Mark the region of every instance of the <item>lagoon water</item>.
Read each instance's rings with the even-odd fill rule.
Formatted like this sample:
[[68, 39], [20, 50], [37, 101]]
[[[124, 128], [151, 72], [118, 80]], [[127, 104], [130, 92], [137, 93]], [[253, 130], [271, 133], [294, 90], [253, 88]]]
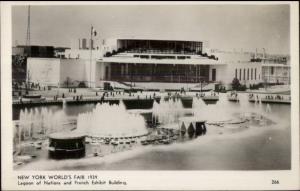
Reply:
[[[57, 160], [48, 159], [43, 157], [24, 165], [18, 166], [16, 170], [287, 170], [291, 168], [291, 140], [290, 105], [282, 105], [272, 104], [272, 105], [248, 103], [246, 95], [242, 95], [244, 100], [239, 103], [228, 102], [224, 93], [215, 105], [202, 106], [203, 110], [199, 113], [205, 116], [205, 112], [215, 117], [216, 119], [221, 118], [222, 112], [230, 111], [231, 112], [235, 111], [239, 112], [254, 111], [260, 112], [275, 121], [275, 125], [256, 127], [252, 126], [241, 131], [227, 130], [221, 127], [211, 126], [207, 126], [207, 134], [187, 142], [175, 143], [168, 145], [154, 145], [142, 146], [126, 151], [112, 154], [102, 157], [86, 157], [81, 159]], [[65, 115], [74, 117], [83, 112], [91, 111], [95, 106], [93, 103], [79, 106], [67, 106], [65, 109]], [[53, 106], [46, 107], [54, 111], [58, 111], [62, 109], [61, 107]], [[15, 112], [14, 118], [17, 119], [19, 114]]]

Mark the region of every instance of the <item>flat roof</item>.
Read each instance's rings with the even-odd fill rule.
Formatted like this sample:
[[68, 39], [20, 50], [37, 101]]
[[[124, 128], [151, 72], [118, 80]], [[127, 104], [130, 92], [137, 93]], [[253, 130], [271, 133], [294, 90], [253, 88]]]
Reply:
[[275, 63], [262, 63], [262, 66], [266, 66], [279, 67], [290, 67], [290, 65], [289, 64]]
[[61, 140], [76, 139], [83, 138], [87, 135], [85, 135], [81, 133], [72, 131], [67, 131], [69, 132], [61, 132], [53, 133], [48, 136], [51, 139], [63, 139]]
[[166, 41], [184, 41], [189, 42], [187, 41], [200, 42], [206, 42], [205, 40], [195, 39], [188, 39], [178, 38], [174, 38], [170, 39], [170, 37], [148, 37], [134, 36], [130, 37], [130, 36], [128, 37], [120, 37], [112, 38], [108, 38], [106, 39], [122, 40], [149, 40]]
[[194, 59], [150, 59], [144, 59], [136, 57], [104, 57], [101, 59], [97, 60], [97, 62], [101, 62], [120, 63], [129, 63], [136, 64], [134, 63], [141, 64], [181, 64], [188, 65], [186, 64], [203, 65], [225, 65], [226, 63], [216, 60], [204, 58]]

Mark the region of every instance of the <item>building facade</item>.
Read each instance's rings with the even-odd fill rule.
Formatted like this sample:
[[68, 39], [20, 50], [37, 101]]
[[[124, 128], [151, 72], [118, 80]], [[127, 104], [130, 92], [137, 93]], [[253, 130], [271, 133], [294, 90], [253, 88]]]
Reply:
[[80, 83], [82, 86], [89, 87], [89, 63], [87, 60], [77, 59], [70, 59], [48, 58], [27, 58], [27, 79], [31, 82], [38, 83], [42, 86], [68, 87], [78, 87]]
[[104, 72], [99, 76], [101, 80], [124, 81], [147, 82], [147, 81], [158, 82], [167, 82], [180, 83], [182, 82], [197, 83], [201, 81], [209, 81], [209, 64], [222, 64], [212, 55], [203, 54], [203, 43], [199, 41], [164, 40], [142, 39], [110, 39], [104, 43], [104, 57], [97, 62], [97, 65], [105, 65]]
[[[182, 83], [219, 82], [228, 85], [232, 82], [233, 78], [241, 75], [240, 82], [247, 85], [260, 83], [262, 74], [261, 65], [260, 63], [250, 61], [253, 55], [239, 52], [228, 52], [212, 51], [208, 52], [205, 47], [205, 43], [200, 41], [167, 40], [147, 39], [110, 39], [104, 46], [104, 57], [97, 62], [97, 65], [101, 65], [103, 72], [96, 75], [99, 81], [104, 80], [134, 82], [159, 82]], [[235, 73], [241, 70], [240, 74]]]
[[[197, 41], [150, 39], [125, 38], [107, 39], [101, 42], [101, 46], [90, 51], [83, 40], [79, 40], [77, 46], [66, 50], [65, 54], [66, 59], [48, 58], [49, 59], [33, 58], [28, 58], [28, 69], [32, 80], [47, 84], [59, 84], [63, 86], [70, 83], [76, 86], [76, 82], [84, 82], [90, 87], [101, 87], [104, 81], [133, 82], [152, 82], [175, 83], [220, 83], [228, 88], [235, 77], [243, 84], [247, 86], [264, 82], [289, 84], [290, 64], [282, 58], [280, 63], [275, 62], [273, 58], [264, 56], [260, 57], [257, 54], [239, 51], [227, 52], [223, 51], [211, 50], [207, 48], [206, 42]], [[42, 78], [41, 73], [50, 75], [51, 70], [54, 72], [52, 78]]]

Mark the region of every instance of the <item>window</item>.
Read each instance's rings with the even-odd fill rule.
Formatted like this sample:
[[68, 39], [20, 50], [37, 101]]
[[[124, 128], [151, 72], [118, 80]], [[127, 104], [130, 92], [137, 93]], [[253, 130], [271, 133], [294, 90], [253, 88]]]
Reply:
[[212, 69], [212, 81], [216, 81], [216, 69]]
[[254, 75], [256, 81], [256, 75], [257, 69], [255, 67], [255, 74]]
[[140, 59], [141, 58], [149, 59], [149, 56], [147, 55], [140, 55]]
[[272, 65], [271, 70], [271, 75], [275, 74], [274, 73], [274, 67]]
[[245, 80], [246, 69], [244, 68], [243, 76], [243, 80]]
[[187, 57], [183, 56], [177, 56], [177, 59], [185, 59]]
[[253, 68], [251, 68], [251, 80], [253, 80]]
[[242, 69], [240, 69], [240, 70], [239, 80], [243, 79], [241, 77]]
[[154, 55], [150, 57], [153, 59], [175, 59], [175, 56], [162, 56], [158, 55]]

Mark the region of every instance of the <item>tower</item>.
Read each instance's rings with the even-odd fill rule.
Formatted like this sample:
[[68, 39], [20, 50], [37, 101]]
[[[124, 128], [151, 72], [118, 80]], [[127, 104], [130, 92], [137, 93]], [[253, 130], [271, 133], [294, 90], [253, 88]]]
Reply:
[[[27, 28], [26, 41], [26, 45], [24, 51], [24, 52], [27, 57], [31, 55], [30, 40], [30, 4], [28, 7], [28, 13]], [[27, 70], [26, 73], [26, 79], [27, 83], [26, 88], [26, 94], [28, 93], [28, 89], [30, 85], [30, 71], [26, 69]]]
[[25, 51], [27, 56], [30, 56], [30, 4], [28, 7], [28, 12], [27, 27], [26, 41], [26, 45], [25, 50], [27, 51]]

